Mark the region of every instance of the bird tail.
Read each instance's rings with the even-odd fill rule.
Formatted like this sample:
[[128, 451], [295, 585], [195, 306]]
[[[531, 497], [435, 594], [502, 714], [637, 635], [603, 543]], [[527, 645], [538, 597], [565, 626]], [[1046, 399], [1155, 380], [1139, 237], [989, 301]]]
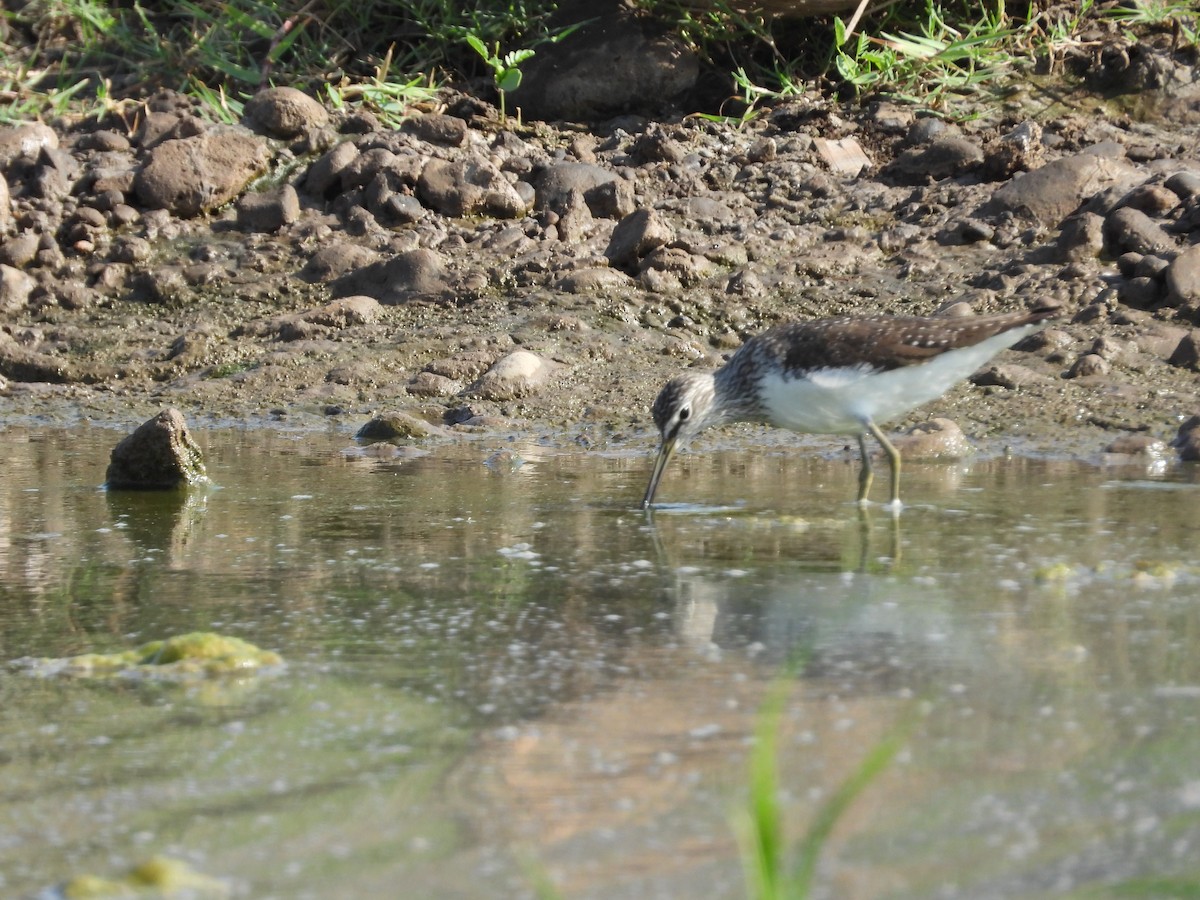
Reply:
[[1027, 310], [1023, 324], [1031, 324], [1054, 318], [1062, 314], [1063, 310], [1061, 303], [1056, 300], [1039, 301], [1039, 302]]

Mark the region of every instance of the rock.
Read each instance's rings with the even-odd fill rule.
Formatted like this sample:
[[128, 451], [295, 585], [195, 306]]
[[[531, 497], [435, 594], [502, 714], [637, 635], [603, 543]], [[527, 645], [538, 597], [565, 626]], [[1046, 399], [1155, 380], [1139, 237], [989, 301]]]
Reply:
[[1041, 126], [1032, 121], [1026, 121], [985, 147], [984, 172], [988, 179], [994, 181], [1009, 180], [1016, 172], [1034, 170], [1041, 165], [1044, 151]]
[[469, 392], [489, 400], [508, 400], [526, 396], [542, 386], [548, 380], [553, 366], [542, 357], [529, 351], [517, 350], [500, 358], [469, 388]]
[[464, 389], [464, 384], [459, 381], [427, 371], [422, 371], [412, 378], [406, 387], [409, 393], [416, 396], [439, 397], [449, 397], [457, 395]]
[[1186, 200], [1200, 193], [1200, 173], [1186, 171], [1182, 171], [1174, 174], [1166, 179], [1163, 186], [1175, 193], [1180, 200]]
[[700, 70], [698, 56], [672, 36], [650, 30], [649, 19], [635, 15], [632, 9], [616, 0], [579, 2], [559, 4], [563, 21], [590, 21], [567, 39], [558, 43], [539, 45], [536, 55], [525, 64], [520, 88], [509, 95], [509, 110], [520, 108], [525, 116], [547, 120], [593, 121], [631, 112], [654, 112], [670, 108], [675, 100], [695, 86]]
[[937, 138], [933, 142], [903, 151], [886, 170], [891, 174], [902, 177], [906, 180], [922, 182], [958, 176], [973, 170], [983, 162], [984, 153], [976, 143], [960, 135], [948, 134]]
[[594, 221], [581, 192], [572, 192], [563, 209], [559, 211], [558, 219], [554, 224], [555, 233], [560, 241], [572, 244], [580, 243], [585, 239]]
[[81, 379], [78, 374], [68, 363], [57, 357], [41, 353], [21, 345], [7, 332], [0, 328], [0, 374], [13, 382], [52, 383], [67, 383]]
[[534, 181], [536, 193], [536, 208], [540, 211], [550, 210], [561, 213], [574, 193], [582, 194], [592, 214], [598, 217], [619, 218], [633, 211], [633, 199], [632, 186], [611, 171], [589, 163], [563, 162], [550, 165], [539, 174]]
[[1200, 371], [1200, 332], [1193, 331], [1183, 337], [1168, 360], [1169, 364], [1180, 367]]
[[1172, 442], [1172, 446], [1178, 448], [1181, 461], [1200, 461], [1200, 414], [1189, 418], [1180, 426], [1177, 436]]
[[60, 145], [56, 132], [44, 123], [7, 126], [0, 127], [0, 170], [7, 170], [16, 159], [23, 157], [35, 159], [43, 148], [56, 148]]
[[0, 264], [21, 268], [27, 266], [35, 259], [39, 249], [39, 236], [31, 232], [26, 232], [17, 235], [0, 245]]
[[627, 287], [632, 283], [630, 277], [618, 269], [597, 266], [578, 269], [567, 274], [554, 285], [556, 289], [568, 294], [584, 294], [601, 293], [620, 288]]
[[1064, 377], [1071, 378], [1104, 375], [1108, 374], [1111, 369], [1110, 363], [1103, 357], [1095, 353], [1089, 353], [1079, 356]]
[[465, 160], [450, 162], [434, 158], [426, 163], [417, 182], [417, 196], [425, 206], [451, 218], [479, 215], [501, 218], [516, 218], [526, 214], [525, 202], [497, 167], [483, 158], [475, 157]]
[[1143, 254], [1152, 254], [1170, 252], [1175, 249], [1175, 243], [1165, 230], [1139, 209], [1131, 207], [1121, 207], [1105, 218], [1104, 231], [1107, 246], [1114, 256], [1129, 251]]
[[329, 280], [352, 270], [368, 266], [379, 259], [379, 254], [369, 248], [356, 244], [341, 242], [334, 242], [317, 251], [313, 254], [300, 272], [301, 277], [311, 282]]
[[1170, 264], [1165, 273], [1165, 283], [1167, 292], [1166, 301], [1171, 306], [1195, 305], [1200, 302], [1200, 243], [1181, 251]]
[[1141, 276], [1133, 278], [1118, 286], [1117, 295], [1120, 302], [1125, 305], [1138, 309], [1146, 309], [1157, 305], [1162, 295], [1162, 287], [1159, 281], [1153, 278]]
[[309, 167], [305, 174], [304, 188], [313, 195], [327, 198], [338, 192], [343, 187], [342, 175], [359, 156], [359, 148], [351, 141], [344, 141], [328, 151]]
[[635, 269], [642, 258], [654, 250], [673, 240], [674, 236], [671, 230], [652, 209], [642, 208], [624, 217], [616, 226], [604, 254], [615, 268], [630, 270]]
[[1162, 441], [1147, 434], [1123, 434], [1112, 441], [1103, 449], [1104, 453], [1126, 456], [1142, 456], [1157, 459], [1164, 455], [1165, 446]]
[[1179, 206], [1181, 198], [1174, 192], [1162, 185], [1156, 184], [1144, 184], [1134, 188], [1118, 201], [1117, 208], [1130, 207], [1141, 211], [1152, 217], [1163, 217]]
[[0, 169], [0, 235], [7, 233], [10, 229], [12, 225], [12, 207], [9, 189], [6, 178], [4, 177], [2, 169]]
[[225, 204], [239, 194], [250, 180], [265, 172], [271, 155], [262, 139], [236, 130], [224, 130], [184, 139], [168, 140], [154, 148], [135, 179], [135, 188], [141, 202], [147, 207], [166, 210], [184, 217], [192, 217]]
[[363, 441], [387, 441], [421, 439], [445, 434], [443, 430], [421, 419], [403, 412], [392, 412], [374, 417], [360, 428], [354, 437]]
[[24, 307], [37, 284], [32, 277], [19, 269], [0, 263], [0, 312], [11, 312]]
[[1025, 212], [1044, 224], [1056, 225], [1077, 209], [1083, 201], [1102, 190], [1114, 185], [1129, 186], [1141, 178], [1137, 171], [1122, 159], [1101, 155], [1107, 148], [1099, 146], [1088, 151], [1054, 161], [1031, 172], [1019, 174], [996, 191], [979, 212], [983, 215], [994, 215], [1004, 212]]
[[272, 136], [285, 139], [294, 138], [324, 127], [329, 124], [329, 114], [321, 103], [303, 92], [291, 87], [271, 87], [259, 91], [245, 104], [244, 115], [250, 122]]
[[335, 296], [367, 295], [387, 304], [396, 304], [420, 295], [439, 295], [449, 291], [449, 286], [445, 279], [445, 267], [441, 256], [434, 251], [426, 249], [414, 249], [363, 267], [343, 275], [330, 283]]
[[987, 366], [970, 376], [969, 381], [978, 386], [998, 386], [1012, 391], [1034, 383], [1045, 382], [1047, 378], [1027, 367], [1017, 364], [993, 364]]
[[429, 143], [445, 146], [456, 147], [461, 146], [465, 143], [468, 129], [466, 121], [457, 117], [439, 113], [432, 113], [410, 117], [402, 124], [401, 131]]
[[1071, 216], [1064, 221], [1056, 242], [1057, 256], [1063, 262], [1078, 261], [1097, 258], [1103, 250], [1104, 246], [1103, 228], [1105, 219], [1095, 213], [1086, 212]]
[[944, 418], [935, 418], [916, 425], [903, 435], [893, 438], [893, 443], [905, 460], [949, 460], [965, 458], [975, 452], [960, 428], [954, 421]]
[[241, 198], [237, 205], [237, 221], [240, 228], [248, 231], [273, 233], [285, 226], [294, 223], [300, 216], [300, 204], [297, 192], [289, 183], [273, 189], [246, 195]]
[[136, 489], [169, 489], [206, 480], [206, 473], [201, 451], [190, 436], [184, 417], [178, 410], [171, 408], [164, 411], [146, 422], [124, 439], [113, 449], [106, 475], [106, 487], [111, 490]]
[[372, 324], [379, 319], [383, 311], [381, 305], [372, 297], [360, 295], [345, 297], [303, 314], [304, 320], [314, 324], [336, 328], [342, 328], [354, 325]]

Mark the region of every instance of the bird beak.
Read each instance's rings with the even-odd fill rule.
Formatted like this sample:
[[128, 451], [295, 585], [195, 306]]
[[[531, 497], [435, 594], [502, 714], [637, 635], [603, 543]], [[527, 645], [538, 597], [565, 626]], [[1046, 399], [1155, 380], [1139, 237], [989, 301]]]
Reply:
[[676, 448], [677, 439], [673, 436], [664, 438], [658, 452], [649, 484], [641, 505], [641, 509], [649, 509], [662, 475]]

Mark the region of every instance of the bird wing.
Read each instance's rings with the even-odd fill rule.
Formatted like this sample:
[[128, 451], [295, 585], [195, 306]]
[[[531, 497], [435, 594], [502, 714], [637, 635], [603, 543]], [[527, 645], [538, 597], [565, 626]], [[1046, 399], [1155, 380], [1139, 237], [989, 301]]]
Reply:
[[884, 371], [925, 362], [948, 351], [975, 345], [992, 336], [1020, 326], [1035, 323], [1054, 314], [1055, 309], [1039, 309], [991, 316], [949, 317], [843, 317], [783, 325], [762, 334], [764, 349], [781, 360], [786, 371], [793, 372], [829, 368], [853, 368]]

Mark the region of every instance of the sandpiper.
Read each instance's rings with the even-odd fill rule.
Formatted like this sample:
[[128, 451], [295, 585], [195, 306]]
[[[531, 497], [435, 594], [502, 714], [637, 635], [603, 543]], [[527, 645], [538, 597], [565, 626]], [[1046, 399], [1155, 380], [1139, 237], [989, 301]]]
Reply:
[[716, 372], [685, 372], [667, 383], [653, 404], [652, 413], [662, 441], [641, 507], [649, 508], [663, 473], [675, 450], [708, 427], [738, 421], [764, 423], [802, 433], [856, 435], [861, 455], [858, 502], [865, 505], [873, 476], [864, 436], [869, 433], [878, 441], [891, 464], [891, 505], [899, 507], [900, 454], [878, 426], [940, 396], [1002, 350], [1012, 346], [1058, 312], [1058, 307], [1044, 303], [1030, 310], [990, 316], [938, 317], [848, 316], [782, 324], [750, 339]]

